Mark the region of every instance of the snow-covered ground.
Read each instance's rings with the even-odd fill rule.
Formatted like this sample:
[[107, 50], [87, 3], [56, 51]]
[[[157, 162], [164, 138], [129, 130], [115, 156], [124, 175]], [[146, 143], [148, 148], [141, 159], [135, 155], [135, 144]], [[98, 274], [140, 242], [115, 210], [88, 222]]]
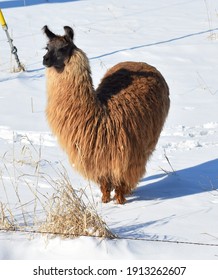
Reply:
[[[39, 167], [41, 172], [55, 177], [53, 168], [58, 168], [61, 162], [67, 170], [74, 188], [86, 188], [88, 195], [93, 200], [100, 214], [114, 233], [121, 238], [116, 240], [101, 240], [91, 237], [85, 237], [63, 240], [57, 237], [48, 241], [40, 235], [21, 234], [0, 231], [0, 259], [218, 259], [218, 108], [217, 60], [218, 38], [218, 2], [214, 0], [170, 0], [166, 1], [156, 0], [129, 0], [51, 1], [25, 1], [28, 6], [23, 6], [23, 1], [0, 1], [3, 12], [18, 51], [19, 58], [28, 71], [21, 73], [9, 72], [16, 65], [10, 51], [4, 31], [0, 31], [0, 201], [12, 209], [17, 221], [22, 220], [22, 212], [34, 206], [32, 189], [27, 187], [37, 185], [38, 191], [49, 196], [53, 189], [37, 176], [31, 176]], [[51, 133], [45, 118], [46, 93], [45, 88], [45, 70], [42, 64], [46, 39], [41, 30], [46, 23], [54, 32], [62, 34], [64, 24], [74, 27], [76, 45], [84, 50], [90, 59], [95, 87], [108, 68], [122, 60], [145, 61], [159, 69], [169, 83], [171, 98], [171, 109], [156, 149], [147, 167], [147, 173], [125, 205], [117, 205], [112, 201], [106, 205], [101, 203], [100, 189], [92, 183], [86, 181], [72, 169], [65, 154], [60, 148]], [[21, 176], [28, 178], [28, 184], [22, 184]], [[29, 212], [30, 224], [33, 213]], [[21, 201], [18, 201], [17, 191]]]

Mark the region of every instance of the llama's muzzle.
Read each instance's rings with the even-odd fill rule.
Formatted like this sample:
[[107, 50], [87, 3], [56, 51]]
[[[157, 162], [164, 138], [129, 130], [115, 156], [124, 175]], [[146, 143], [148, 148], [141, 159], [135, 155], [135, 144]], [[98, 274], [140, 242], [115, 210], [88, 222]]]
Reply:
[[51, 60], [48, 55], [44, 55], [43, 58], [43, 65], [47, 67], [51, 67], [52, 65]]

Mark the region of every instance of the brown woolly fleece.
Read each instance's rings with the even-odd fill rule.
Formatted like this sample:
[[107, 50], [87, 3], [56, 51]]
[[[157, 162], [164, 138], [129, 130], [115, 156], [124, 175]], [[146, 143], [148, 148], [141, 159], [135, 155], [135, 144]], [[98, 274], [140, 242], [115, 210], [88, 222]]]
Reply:
[[97, 89], [94, 91], [88, 59], [84, 52], [76, 47], [71, 58], [66, 63], [64, 69], [60, 74], [54, 67], [47, 68], [46, 72], [48, 101], [47, 106], [47, 118], [53, 132], [57, 137], [61, 145], [68, 155], [71, 163], [83, 176], [100, 184], [102, 193], [102, 201], [107, 203], [110, 199], [110, 192], [114, 189], [117, 203], [125, 203], [125, 195], [131, 192], [145, 172], [145, 166], [156, 145], [168, 113], [170, 103], [168, 86], [160, 72], [148, 64], [140, 62], [122, 62], [108, 70]]

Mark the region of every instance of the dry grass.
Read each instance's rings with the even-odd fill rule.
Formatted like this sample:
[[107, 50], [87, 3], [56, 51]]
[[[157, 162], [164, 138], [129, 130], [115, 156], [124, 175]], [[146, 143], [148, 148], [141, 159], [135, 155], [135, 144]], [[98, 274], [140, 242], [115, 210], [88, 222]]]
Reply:
[[[84, 190], [75, 190], [72, 186], [66, 170], [60, 163], [56, 167], [42, 158], [41, 146], [37, 149], [31, 144], [27, 147], [23, 147], [19, 153], [14, 146], [12, 153], [5, 153], [1, 159], [0, 172], [0, 187], [3, 191], [6, 202], [0, 202], [0, 230], [30, 232], [47, 234], [51, 235], [59, 235], [63, 237], [92, 236], [107, 238], [114, 238], [115, 236], [109, 229], [106, 224], [98, 214], [94, 203], [90, 201]], [[41, 162], [46, 163], [46, 168], [42, 170]], [[46, 191], [39, 186], [46, 186]], [[20, 160], [16, 155], [20, 153]], [[28, 202], [26, 197], [28, 192]], [[9, 200], [13, 196], [12, 201]]]
[[15, 229], [13, 220], [13, 216], [11, 212], [10, 214], [10, 212], [6, 207], [6, 205], [1, 202], [0, 203], [0, 227], [2, 230], [9, 231], [7, 230], [14, 231]]
[[47, 201], [46, 214], [47, 216], [45, 222], [40, 225], [40, 231], [44, 232], [48, 232], [54, 234], [59, 234], [65, 237], [82, 236], [96, 236], [109, 238], [113, 238], [115, 237], [111, 232], [107, 226], [102, 220], [98, 214], [96, 210], [90, 202], [85, 203], [83, 199], [88, 200], [84, 192], [79, 192], [74, 190], [71, 185], [66, 173], [61, 173], [61, 181], [56, 181], [56, 191], [51, 199]]
[[170, 175], [170, 174], [177, 175], [177, 173], [175, 169], [173, 167], [169, 159], [169, 158], [166, 153], [166, 151], [164, 148], [164, 156], [167, 162], [171, 169], [171, 171], [167, 171], [167, 170], [161, 167], [160, 168], [165, 174]]

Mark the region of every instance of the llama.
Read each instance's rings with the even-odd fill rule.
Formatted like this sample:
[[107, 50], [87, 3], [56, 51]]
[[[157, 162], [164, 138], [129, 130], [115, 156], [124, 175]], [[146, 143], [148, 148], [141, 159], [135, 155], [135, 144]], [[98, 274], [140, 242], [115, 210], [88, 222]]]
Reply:
[[47, 51], [43, 58], [43, 63], [46, 68], [47, 100], [46, 115], [53, 134], [57, 136], [59, 143], [68, 155], [70, 162], [82, 175], [98, 184], [102, 193], [102, 202], [106, 203], [111, 200], [111, 191], [115, 191], [115, 199], [118, 204], [123, 204], [126, 200], [125, 196], [135, 188], [140, 178], [145, 174], [147, 161], [154, 150], [169, 111], [170, 102], [168, 85], [163, 77], [157, 69], [143, 62], [121, 62], [107, 71], [96, 90], [93, 86], [89, 61], [85, 53], [74, 44], [74, 32], [72, 27], [64, 26], [65, 35], [61, 36], [55, 34], [45, 25], [42, 29], [48, 38]]

